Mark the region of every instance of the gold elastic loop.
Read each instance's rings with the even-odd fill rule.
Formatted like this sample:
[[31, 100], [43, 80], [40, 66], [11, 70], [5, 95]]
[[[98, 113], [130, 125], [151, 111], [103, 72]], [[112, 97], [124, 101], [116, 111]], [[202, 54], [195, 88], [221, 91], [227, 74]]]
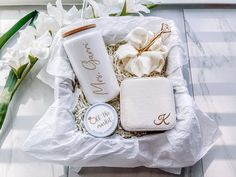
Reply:
[[141, 55], [144, 51], [148, 51], [151, 46], [155, 43], [156, 39], [158, 39], [162, 34], [166, 33], [170, 33], [171, 31], [171, 29], [169, 25], [164, 23], [162, 23], [161, 31], [153, 37], [150, 41], [144, 48], [140, 49], [138, 55]]

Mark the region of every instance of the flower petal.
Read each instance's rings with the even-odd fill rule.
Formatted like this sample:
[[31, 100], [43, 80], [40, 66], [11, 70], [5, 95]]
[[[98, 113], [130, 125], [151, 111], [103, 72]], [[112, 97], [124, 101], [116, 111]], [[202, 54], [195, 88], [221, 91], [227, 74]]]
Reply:
[[127, 13], [139, 13], [140, 15], [140, 12], [150, 13], [150, 11], [147, 7], [143, 5], [139, 2], [136, 0], [127, 0], [126, 3]]
[[48, 58], [50, 50], [48, 49], [50, 48], [44, 48], [38, 49], [40, 48], [32, 48], [30, 52], [31, 55], [40, 59], [43, 60]]
[[61, 0], [57, 0], [56, 2], [56, 6], [54, 6], [50, 3], [47, 4], [47, 9], [48, 15], [52, 17], [56, 20], [60, 27], [62, 27], [64, 24], [64, 18], [66, 14], [66, 12], [63, 8], [61, 2]]
[[37, 39], [34, 42], [31, 48], [30, 49], [29, 55], [30, 54], [31, 54], [36, 57], [40, 59], [44, 59], [48, 58], [49, 54], [49, 48], [51, 45], [52, 41], [52, 37], [49, 32], [47, 32], [45, 33]]
[[114, 0], [116, 1], [112, 0], [103, 0], [102, 3], [104, 4], [105, 8], [105, 12], [108, 14], [119, 14], [122, 10], [125, 0]]
[[12, 48], [8, 48], [6, 53], [3, 57], [6, 61], [8, 64], [8, 65], [17, 70], [19, 67], [25, 64], [29, 63], [29, 61], [27, 57], [27, 51], [25, 50], [20, 50]]
[[74, 6], [66, 13], [64, 23], [63, 25], [67, 25], [79, 20], [81, 20], [80, 17], [78, 9]]
[[94, 13], [95, 17], [105, 17], [110, 15], [106, 13], [105, 12], [105, 6], [103, 4], [99, 3], [95, 2], [97, 1], [91, 0], [87, 0], [92, 7], [92, 9]]
[[149, 9], [145, 6], [141, 4], [137, 4], [135, 7], [135, 11], [140, 12], [150, 13], [150, 9]]
[[45, 13], [44, 12], [40, 12], [37, 19], [34, 23], [37, 30], [37, 35], [40, 36], [46, 32], [50, 31], [54, 34], [55, 33], [60, 29], [60, 25], [58, 23], [55, 19], [56, 18], [51, 17]]
[[38, 48], [43, 47], [50, 47], [52, 42], [52, 37], [50, 33], [49, 32], [45, 32], [43, 35], [36, 39], [34, 43], [36, 46], [36, 47], [40, 47]]
[[18, 48], [20, 50], [24, 50], [30, 47], [31, 47], [32, 44], [35, 39], [37, 32], [35, 28], [31, 26], [27, 26], [24, 30], [22, 30], [18, 33], [20, 33], [18, 40], [17, 38], [17, 42], [15, 48]]

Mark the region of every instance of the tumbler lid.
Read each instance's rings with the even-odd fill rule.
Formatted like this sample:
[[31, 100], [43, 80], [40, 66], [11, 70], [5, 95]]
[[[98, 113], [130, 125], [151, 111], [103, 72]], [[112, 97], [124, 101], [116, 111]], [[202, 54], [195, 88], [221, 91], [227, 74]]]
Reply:
[[74, 34], [88, 29], [95, 28], [96, 26], [96, 24], [91, 24], [83, 26], [82, 26], [74, 29], [66, 32], [64, 33], [63, 34], [64, 39], [66, 37]]

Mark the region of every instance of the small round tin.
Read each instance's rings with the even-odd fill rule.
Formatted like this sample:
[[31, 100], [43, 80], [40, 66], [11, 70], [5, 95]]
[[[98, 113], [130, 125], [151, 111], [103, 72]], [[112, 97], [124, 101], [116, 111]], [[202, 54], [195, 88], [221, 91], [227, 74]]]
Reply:
[[113, 107], [108, 104], [104, 103], [98, 103], [89, 107], [85, 114], [84, 119], [84, 125], [89, 134], [90, 134], [96, 137], [105, 137], [111, 135], [116, 130], [118, 123], [118, 116], [116, 111]]

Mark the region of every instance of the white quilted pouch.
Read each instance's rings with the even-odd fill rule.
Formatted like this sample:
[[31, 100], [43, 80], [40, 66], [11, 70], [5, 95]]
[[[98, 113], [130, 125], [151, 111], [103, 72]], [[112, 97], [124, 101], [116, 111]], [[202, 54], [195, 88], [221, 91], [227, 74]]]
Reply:
[[153, 78], [155, 77], [150, 77], [146, 78], [137, 78], [127, 79], [122, 82], [121, 87], [120, 101], [121, 105], [121, 123], [123, 128], [128, 131], [162, 131], [171, 129], [175, 126], [176, 122], [175, 104], [172, 84], [167, 78], [161, 77]]

